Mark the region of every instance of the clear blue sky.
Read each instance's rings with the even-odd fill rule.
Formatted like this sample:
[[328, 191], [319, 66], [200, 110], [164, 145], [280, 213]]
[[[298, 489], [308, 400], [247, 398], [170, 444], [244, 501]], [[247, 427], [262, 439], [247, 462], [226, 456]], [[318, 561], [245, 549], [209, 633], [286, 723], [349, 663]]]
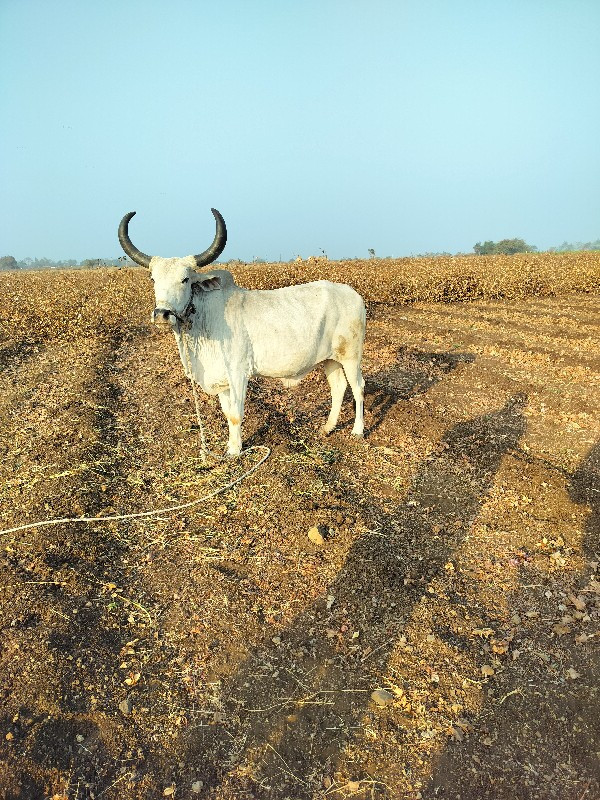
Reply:
[[166, 257], [202, 251], [213, 239], [212, 205], [224, 213], [230, 241], [222, 258], [288, 258], [326, 252], [332, 258], [377, 255], [401, 256], [428, 251], [470, 251], [477, 240], [521, 237], [541, 248], [600, 237], [600, 0], [138, 0], [0, 0], [0, 255], [80, 259], [121, 255], [115, 231], [124, 212], [136, 210], [130, 237], [141, 250]]

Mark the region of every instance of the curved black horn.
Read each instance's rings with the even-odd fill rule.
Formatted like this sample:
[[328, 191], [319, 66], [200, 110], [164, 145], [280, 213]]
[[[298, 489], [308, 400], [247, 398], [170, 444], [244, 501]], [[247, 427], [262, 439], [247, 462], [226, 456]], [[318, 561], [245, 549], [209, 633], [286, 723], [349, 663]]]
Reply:
[[134, 246], [131, 241], [128, 234], [128, 226], [129, 222], [136, 212], [128, 212], [123, 218], [119, 226], [118, 235], [120, 243], [125, 253], [135, 262], [148, 268], [152, 257], [143, 253]]
[[217, 209], [211, 209], [216, 221], [216, 233], [213, 242], [207, 250], [200, 254], [194, 256], [197, 267], [203, 267], [215, 261], [222, 252], [225, 247], [227, 240], [227, 235], [226, 226], [223, 217]]

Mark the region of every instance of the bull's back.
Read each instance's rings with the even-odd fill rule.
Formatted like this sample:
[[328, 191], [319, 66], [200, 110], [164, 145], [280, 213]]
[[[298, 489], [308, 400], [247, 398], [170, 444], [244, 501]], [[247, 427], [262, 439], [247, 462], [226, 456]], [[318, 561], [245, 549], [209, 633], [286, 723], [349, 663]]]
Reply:
[[244, 292], [242, 296], [242, 316], [252, 353], [253, 372], [270, 377], [294, 377], [304, 374], [316, 364], [327, 359], [346, 360], [361, 360], [365, 326], [365, 309], [363, 300], [350, 286], [323, 281], [272, 290]]

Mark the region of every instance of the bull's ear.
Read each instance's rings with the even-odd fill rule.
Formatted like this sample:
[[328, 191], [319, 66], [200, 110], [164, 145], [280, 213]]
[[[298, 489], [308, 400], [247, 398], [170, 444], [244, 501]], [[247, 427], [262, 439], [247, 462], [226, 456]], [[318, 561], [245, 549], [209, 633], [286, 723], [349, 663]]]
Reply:
[[193, 284], [194, 289], [198, 292], [209, 292], [222, 289], [220, 277], [216, 276], [207, 275], [200, 277], [194, 279]]

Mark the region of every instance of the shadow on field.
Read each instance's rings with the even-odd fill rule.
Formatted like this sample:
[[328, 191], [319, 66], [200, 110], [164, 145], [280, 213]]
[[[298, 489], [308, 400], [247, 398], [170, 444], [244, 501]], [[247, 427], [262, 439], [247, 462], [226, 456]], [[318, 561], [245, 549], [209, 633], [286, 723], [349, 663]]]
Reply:
[[365, 395], [365, 409], [373, 415], [367, 434], [378, 429], [389, 411], [399, 400], [406, 400], [426, 392], [461, 365], [471, 363], [475, 360], [475, 356], [468, 353], [446, 353], [433, 352], [429, 353], [410, 349], [404, 346], [398, 349], [397, 363], [366, 378]]
[[[475, 355], [467, 353], [427, 352], [400, 347], [397, 356], [397, 362], [383, 370], [365, 377], [365, 414], [370, 415], [365, 438], [378, 429], [396, 403], [425, 393], [462, 365], [472, 363], [475, 359]], [[302, 437], [301, 428], [314, 429], [325, 423], [331, 404], [329, 389], [325, 387], [326, 399], [317, 405], [299, 405], [296, 393], [302, 391], [280, 387], [278, 380], [257, 378], [250, 384], [248, 391], [248, 406], [259, 402], [265, 410], [265, 420], [246, 442], [247, 446], [264, 443], [265, 437], [272, 443], [274, 434], [277, 442], [286, 443], [295, 438]], [[354, 403], [348, 386], [336, 431], [350, 430], [354, 420]]]
[[10, 368], [15, 368], [20, 366], [29, 360], [43, 348], [43, 344], [34, 340], [28, 339], [23, 339], [18, 341], [14, 341], [6, 346], [0, 347], [0, 373]]
[[[226, 726], [206, 726], [185, 732], [182, 744], [187, 762], [221, 766], [222, 775], [208, 768], [204, 776], [204, 797], [223, 781], [232, 796], [264, 798], [311, 798], [335, 768], [355, 731], [363, 727], [371, 691], [384, 676], [390, 654], [406, 621], [419, 601], [427, 584], [438, 575], [469, 529], [491, 487], [503, 455], [514, 449], [525, 430], [525, 396], [513, 396], [500, 409], [453, 426], [440, 441], [437, 455], [426, 461], [415, 476], [404, 503], [391, 513], [384, 512], [375, 496], [348, 494], [347, 485], [331, 485], [331, 493], [341, 495], [347, 504], [362, 507], [370, 517], [370, 529], [351, 547], [344, 566], [325, 594], [335, 601], [319, 600], [301, 614], [275, 643], [266, 639], [222, 690]], [[369, 650], [349, 647], [340, 630], [361, 631], [368, 637]], [[367, 766], [359, 765], [361, 773], [357, 778], [368, 777]], [[441, 371], [454, 368], [446, 356]], [[418, 376], [409, 384], [414, 388], [421, 386]]]
[[[486, 747], [479, 737], [448, 747], [441, 756], [423, 798], [460, 798], [464, 800], [492, 800], [509, 797], [513, 800], [541, 800], [558, 797], [562, 800], [581, 800], [600, 796], [600, 701], [597, 689], [597, 676], [600, 671], [600, 654], [594, 644], [576, 641], [577, 627], [556, 641], [550, 638], [548, 625], [530, 628], [526, 636], [529, 646], [514, 665], [508, 665], [502, 691], [508, 702], [501, 706], [496, 698], [490, 698], [480, 712], [478, 726], [487, 730], [493, 745]], [[570, 479], [569, 494], [571, 499], [590, 508], [584, 531], [583, 552], [591, 562], [600, 558], [600, 442], [593, 447]], [[525, 570], [514, 594], [517, 604], [526, 590], [545, 586], [546, 574]], [[588, 565], [573, 583], [580, 588], [566, 589], [575, 595], [587, 585], [593, 572]], [[568, 667], [580, 674], [577, 680], [564, 679]], [[588, 604], [593, 603], [593, 593], [579, 594]], [[570, 603], [564, 613], [575, 609]], [[495, 754], [496, 741], [502, 749]]]
[[600, 443], [597, 443], [589, 452], [583, 462], [572, 476], [571, 497], [577, 503], [586, 505], [590, 507], [590, 514], [586, 521], [586, 526], [583, 546], [586, 554], [590, 559], [598, 560], [600, 556]]
[[[14, 789], [5, 785], [2, 797], [41, 800], [48, 796], [43, 786], [49, 773], [58, 770], [71, 776], [72, 784], [108, 785], [118, 775], [115, 759], [108, 756], [103, 733], [96, 721], [95, 706], [114, 707], [123, 691], [117, 656], [123, 644], [123, 633], [113, 626], [106, 612], [110, 597], [102, 593], [103, 584], [123, 585], [120, 567], [124, 549], [107, 525], [65, 525], [43, 528], [36, 535], [36, 545], [48, 574], [56, 580], [39, 580], [32, 564], [19, 559], [7, 560], [22, 589], [17, 608], [28, 608], [31, 591], [39, 606], [40, 599], [54, 613], [52, 626], [41, 623], [40, 615], [30, 614], [13, 620], [12, 627], [38, 629], [46, 641], [44, 650], [57, 679], [52, 691], [51, 708], [56, 704], [54, 713], [40, 712], [34, 697], [29, 705], [22, 702], [17, 713], [0, 718], [0, 730], [11, 730], [13, 747], [6, 754], [0, 753], [9, 763], [15, 752], [23, 757], [13, 767]], [[60, 496], [54, 497], [53, 516], [94, 516], [110, 504], [126, 470], [119, 453], [116, 414], [121, 392], [111, 376], [122, 338], [118, 332], [108, 339], [89, 389], [95, 391], [96, 407], [92, 420], [80, 420], [80, 425], [91, 425], [95, 435], [93, 443], [83, 457], [96, 467], [86, 484], [78, 473]], [[21, 694], [18, 687], [7, 685], [0, 695], [4, 707]], [[43, 497], [39, 499], [39, 518], [49, 517]], [[38, 782], [36, 764], [46, 777]], [[102, 481], [106, 484], [104, 493], [99, 490]], [[33, 768], [23, 767], [28, 761]], [[101, 683], [108, 675], [109, 683]]]

